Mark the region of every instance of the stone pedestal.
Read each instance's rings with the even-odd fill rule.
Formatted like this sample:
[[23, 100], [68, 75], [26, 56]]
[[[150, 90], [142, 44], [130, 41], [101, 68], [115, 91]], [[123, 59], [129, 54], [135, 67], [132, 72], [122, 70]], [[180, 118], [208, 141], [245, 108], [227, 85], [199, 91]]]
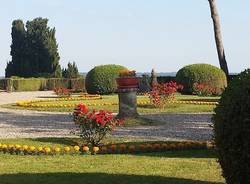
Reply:
[[137, 111], [137, 90], [139, 89], [135, 88], [129, 88], [127, 89], [118, 89], [119, 105], [119, 112], [117, 116], [119, 118], [134, 118], [139, 116], [139, 115]]

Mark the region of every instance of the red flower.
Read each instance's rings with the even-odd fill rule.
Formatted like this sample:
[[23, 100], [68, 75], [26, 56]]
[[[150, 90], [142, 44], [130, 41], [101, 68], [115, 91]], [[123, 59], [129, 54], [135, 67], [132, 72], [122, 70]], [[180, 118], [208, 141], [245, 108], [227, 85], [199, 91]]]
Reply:
[[104, 110], [100, 110], [98, 111], [94, 110], [90, 112], [89, 112], [87, 107], [83, 104], [79, 104], [76, 108], [73, 115], [74, 115], [74, 119], [75, 123], [79, 126], [79, 135], [83, 138], [89, 143], [93, 145], [98, 145], [101, 140], [102, 139], [98, 139], [101, 137], [103, 138], [106, 134], [111, 132], [115, 127], [120, 125], [123, 124], [123, 120], [115, 119], [112, 113]]
[[77, 110], [84, 114], [87, 114], [88, 113], [88, 109], [84, 104], [80, 104], [77, 106]]

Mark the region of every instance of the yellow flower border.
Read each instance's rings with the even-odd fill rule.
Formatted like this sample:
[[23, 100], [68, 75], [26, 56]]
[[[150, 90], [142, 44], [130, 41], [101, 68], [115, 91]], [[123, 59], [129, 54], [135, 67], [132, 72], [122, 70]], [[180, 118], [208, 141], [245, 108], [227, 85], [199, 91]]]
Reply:
[[184, 142], [176, 142], [156, 143], [134, 144], [124, 144], [126, 143], [119, 144], [115, 144], [107, 145], [99, 147], [94, 147], [90, 148], [87, 146], [81, 146], [77, 145], [73, 146], [38, 146], [28, 145], [12, 144], [0, 143], [0, 153], [8, 154], [7, 153], [11, 154], [22, 155], [53, 155], [76, 154], [118, 154], [135, 153], [158, 152], [170, 151], [181, 150], [204, 149], [214, 149], [214, 145], [212, 142], [200, 141], [186, 141]]
[[[71, 104], [66, 104], [58, 103], [55, 102], [69, 101], [76, 101], [94, 99], [101, 99], [101, 97], [95, 97], [87, 98], [83, 97], [79, 97], [77, 98], [64, 98], [53, 100], [55, 99], [49, 100], [40, 100], [24, 101], [20, 101], [16, 102], [16, 105], [22, 107], [42, 108], [72, 108], [76, 107], [79, 103]], [[177, 100], [173, 100], [175, 101], [170, 101], [169, 104], [181, 104], [200, 105], [218, 105], [218, 102], [200, 101], [193, 101]], [[90, 106], [105, 106], [118, 105], [118, 102], [105, 102], [103, 103], [85, 103], [85, 105]], [[142, 100], [137, 102], [138, 105], [151, 105], [151, 102], [148, 100]], [[54, 102], [56, 103], [51, 104], [36, 104], [40, 102]]]

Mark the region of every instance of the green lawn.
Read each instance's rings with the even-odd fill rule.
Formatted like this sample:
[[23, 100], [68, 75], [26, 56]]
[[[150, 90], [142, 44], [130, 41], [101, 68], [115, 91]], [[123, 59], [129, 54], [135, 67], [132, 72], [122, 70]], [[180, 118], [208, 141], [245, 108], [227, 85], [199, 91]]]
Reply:
[[[161, 113], [165, 112], [170, 113], [185, 113], [206, 112], [213, 112], [215, 105], [204, 105], [184, 104], [171, 104], [167, 105], [164, 109], [158, 108], [153, 107], [155, 106], [149, 105], [140, 105], [139, 103], [138, 108], [138, 112], [141, 113]], [[87, 103], [96, 104], [95, 106], [88, 106], [90, 110], [91, 109], [98, 109], [96, 110], [103, 109], [108, 110], [114, 112], [118, 112], [118, 105], [99, 105], [97, 104], [116, 102], [118, 103], [118, 96], [116, 95], [106, 95], [102, 97], [104, 98], [103, 99], [93, 100], [71, 101], [58, 102], [61, 104], [69, 104], [82, 103], [89, 104]], [[8, 105], [4, 105], [1, 107], [16, 109], [24, 109], [42, 111], [66, 112], [72, 112], [73, 108], [72, 107], [68, 108], [58, 108], [40, 107], [36, 108], [32, 107], [22, 107], [18, 106], [15, 104], [6, 104]], [[218, 97], [200, 97], [192, 95], [179, 95], [180, 94], [176, 95], [176, 100], [197, 101], [216, 101], [220, 98]], [[138, 96], [137, 102], [145, 101], [145, 100], [149, 101], [149, 98], [145, 96]], [[52, 104], [56, 102], [54, 102], [39, 102], [39, 104]]]
[[[164, 183], [177, 184], [201, 184], [224, 183], [224, 180], [221, 176], [221, 171], [219, 165], [216, 161], [216, 156], [212, 150], [191, 150], [187, 151], [168, 151], [161, 153], [151, 153], [132, 155], [127, 154], [93, 155], [69, 155], [47, 156], [21, 156], [5, 154], [0, 154], [0, 184], [25, 183], [25, 184], [34, 183], [39, 184], [43, 183], [50, 184], [58, 183], [63, 184], [70, 183], [107, 184], [105, 183], [118, 184], [160, 184]], [[54, 144], [65, 145], [70, 145], [79, 139], [39, 138], [41, 139], [2, 139], [0, 142], [39, 145], [50, 145]], [[117, 142], [132, 141], [133, 140], [115, 139], [108, 142]], [[134, 140], [139, 142], [144, 140]]]

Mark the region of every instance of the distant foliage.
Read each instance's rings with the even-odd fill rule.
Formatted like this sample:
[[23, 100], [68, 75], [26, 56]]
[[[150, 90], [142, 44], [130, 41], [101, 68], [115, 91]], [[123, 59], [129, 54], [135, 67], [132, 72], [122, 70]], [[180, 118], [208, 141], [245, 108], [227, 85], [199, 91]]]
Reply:
[[245, 184], [250, 183], [250, 109], [250, 69], [249, 69], [237, 76], [231, 81], [226, 89], [222, 95], [219, 105], [215, 109], [215, 114], [213, 117], [214, 124], [215, 142], [218, 153], [219, 158], [219, 162], [222, 168], [225, 179], [227, 184]]
[[75, 62], [71, 63], [70, 61], [67, 66], [67, 68], [63, 69], [62, 72], [62, 76], [65, 78], [71, 78], [69, 79], [74, 78], [78, 78], [80, 75], [78, 69], [78, 68]]
[[12, 60], [7, 63], [6, 72], [6, 77], [16, 76], [25, 77], [41, 77], [39, 76], [48, 77], [61, 77], [61, 69], [59, 64], [59, 60], [58, 45], [55, 36], [56, 29], [48, 27], [48, 19], [37, 18], [31, 21], [27, 21], [26, 26], [24, 26], [23, 20], [14, 20], [12, 24], [12, 31], [11, 35], [12, 37], [11, 52]]
[[216, 67], [209, 64], [192, 64], [194, 65], [189, 65], [184, 67], [177, 72], [176, 79], [177, 83], [181, 84], [184, 86], [183, 91], [185, 93], [193, 94], [194, 92], [194, 88], [193, 88], [195, 83], [201, 84], [209, 86], [214, 89], [214, 94], [219, 95], [222, 93], [227, 85], [227, 79], [225, 73], [220, 69]]
[[85, 86], [88, 93], [93, 94], [110, 94], [115, 92], [117, 88], [117, 85], [115, 79], [116, 78], [119, 76], [119, 71], [126, 69], [125, 67], [120, 65], [109, 64], [107, 65], [102, 65], [94, 67], [94, 68], [87, 73], [85, 81]]

